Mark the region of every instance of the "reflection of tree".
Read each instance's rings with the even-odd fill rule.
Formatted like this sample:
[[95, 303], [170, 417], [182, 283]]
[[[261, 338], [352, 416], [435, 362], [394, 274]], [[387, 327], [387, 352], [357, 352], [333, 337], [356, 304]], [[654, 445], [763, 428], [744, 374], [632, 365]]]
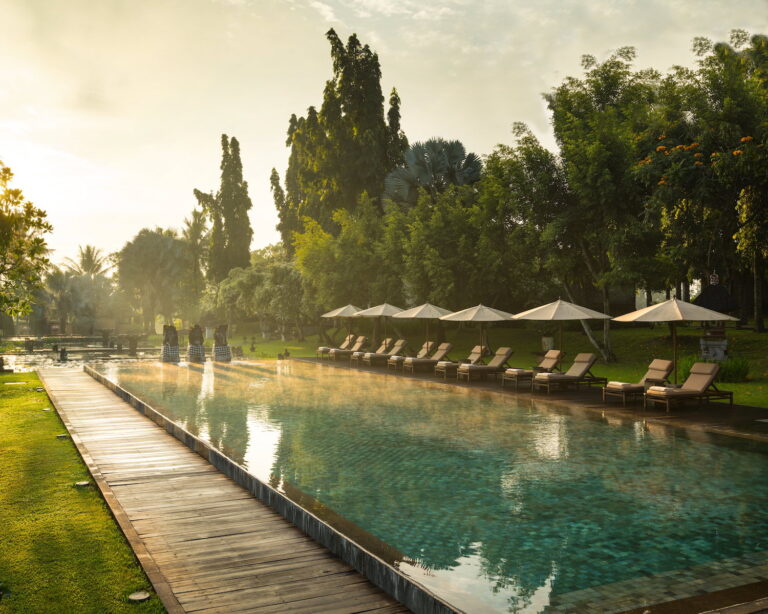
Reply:
[[508, 398], [411, 382], [401, 382], [364, 373], [350, 373], [295, 364], [276, 378], [276, 365], [241, 365], [215, 366], [212, 390], [205, 387], [198, 372], [186, 387], [181, 381], [174, 399], [163, 399], [156, 373], [145, 366], [120, 381], [130, 390], [139, 386], [145, 399], [172, 407], [177, 419], [192, 420], [200, 410], [213, 442], [239, 463], [248, 444], [247, 420], [281, 433], [272, 468], [273, 484], [302, 491], [425, 567], [462, 573], [476, 573], [515, 610], [522, 607], [551, 582], [557, 594], [766, 549], [759, 540], [768, 528], [768, 481], [764, 456], [676, 436], [653, 427], [622, 428], [597, 419], [570, 418], [568, 409], [524, 409]]

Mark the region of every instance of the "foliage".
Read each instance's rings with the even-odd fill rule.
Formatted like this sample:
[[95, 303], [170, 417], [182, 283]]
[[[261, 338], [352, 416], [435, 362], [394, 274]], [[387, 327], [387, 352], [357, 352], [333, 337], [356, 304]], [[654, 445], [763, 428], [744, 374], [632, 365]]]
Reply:
[[203, 212], [210, 218], [212, 227], [209, 235], [210, 245], [208, 256], [208, 278], [215, 283], [223, 280], [232, 268], [248, 266], [250, 244], [253, 234], [248, 215], [252, 205], [248, 192], [248, 183], [244, 180], [240, 152], [239, 143], [235, 137], [229, 138], [225, 133], [221, 138], [222, 154], [220, 187], [215, 195], [194, 189], [194, 193]]
[[66, 259], [66, 265], [67, 270], [76, 275], [86, 275], [92, 277], [96, 277], [105, 275], [111, 267], [108, 257], [102, 254], [101, 250], [91, 245], [86, 245], [78, 247], [78, 259], [74, 260], [69, 258]]
[[25, 199], [21, 190], [10, 186], [13, 176], [12, 170], [0, 161], [0, 312], [12, 315], [22, 315], [31, 312], [31, 300], [36, 289], [40, 287], [43, 275], [48, 263], [48, 249], [43, 235], [53, 229], [46, 219], [46, 213]]
[[460, 141], [447, 141], [436, 137], [423, 143], [414, 143], [405, 153], [405, 164], [391, 171], [385, 179], [384, 197], [399, 202], [415, 205], [420, 187], [434, 197], [450, 185], [467, 185], [480, 180], [482, 165], [481, 160], [473, 153], [467, 154], [464, 147]]
[[153, 330], [155, 316], [162, 313], [169, 322], [183, 301], [185, 283], [192, 271], [191, 260], [186, 244], [172, 231], [159, 228], [153, 230], [144, 228], [117, 253], [117, 277], [119, 286], [130, 299], [133, 306], [141, 310], [145, 330]]
[[400, 99], [394, 88], [389, 99], [390, 108], [385, 119], [383, 97], [380, 84], [381, 71], [377, 54], [367, 45], [362, 45], [356, 35], [351, 35], [345, 46], [332, 28], [327, 34], [331, 49], [333, 76], [326, 83], [320, 112], [313, 105], [308, 108], [306, 116], [290, 118], [286, 143], [290, 150], [289, 162], [285, 175], [285, 190], [280, 186], [278, 173], [273, 169], [271, 180], [273, 195], [280, 219], [278, 226], [287, 249], [292, 250], [294, 233], [303, 231], [303, 220], [308, 217], [314, 219], [325, 231], [335, 231], [334, 212], [339, 209], [354, 211], [361, 194], [381, 195], [385, 175], [401, 161], [408, 142], [400, 128]]

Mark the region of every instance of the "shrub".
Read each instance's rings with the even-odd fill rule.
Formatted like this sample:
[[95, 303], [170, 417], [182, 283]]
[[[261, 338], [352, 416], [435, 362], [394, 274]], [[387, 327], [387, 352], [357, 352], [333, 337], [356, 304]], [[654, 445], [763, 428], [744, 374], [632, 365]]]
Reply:
[[[740, 357], [731, 357], [724, 361], [720, 362], [720, 370], [716, 379], [717, 382], [742, 382], [747, 381], [750, 368], [750, 364], [747, 359]], [[694, 363], [703, 361], [697, 355], [686, 355], [679, 359], [678, 373], [682, 382], [687, 378]], [[714, 362], [712, 361], [704, 361], [705, 362]]]

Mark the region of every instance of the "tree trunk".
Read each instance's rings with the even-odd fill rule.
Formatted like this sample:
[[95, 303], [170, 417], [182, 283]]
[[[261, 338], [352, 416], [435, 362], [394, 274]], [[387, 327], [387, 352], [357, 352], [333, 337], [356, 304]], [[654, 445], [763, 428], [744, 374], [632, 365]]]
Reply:
[[676, 285], [675, 292], [675, 297], [679, 300], [683, 299], [682, 298], [682, 282], [678, 281]]
[[686, 302], [690, 302], [690, 285], [688, 281], [689, 280], [685, 280], [682, 285], [682, 300]]
[[[610, 319], [603, 319], [603, 353], [604, 359], [608, 362], [614, 361], [615, 357], [612, 351], [612, 345], [610, 335]], [[603, 300], [603, 312], [610, 315], [610, 296], [609, 289], [605, 284], [601, 289]]]
[[670, 287], [666, 287], [665, 290], [665, 298], [666, 300], [670, 300], [671, 296], [671, 289]]
[[[591, 344], [598, 350], [605, 361], [609, 362], [609, 357], [608, 355], [595, 338], [587, 321], [582, 319], [583, 320], [579, 320], [586, 335]], [[566, 296], [570, 302], [575, 302], [569, 287], [564, 283], [562, 283]]]
[[646, 306], [651, 306], [653, 302], [652, 292], [649, 288], [645, 288], [645, 296]]
[[305, 340], [303, 330], [300, 319], [297, 318], [295, 324], [297, 332], [297, 338], [299, 342], [304, 342]]
[[763, 258], [757, 249], [754, 254], [753, 263], [754, 291], [753, 290], [754, 300], [754, 311], [755, 331], [761, 333], [765, 331], [764, 325], [763, 308]]

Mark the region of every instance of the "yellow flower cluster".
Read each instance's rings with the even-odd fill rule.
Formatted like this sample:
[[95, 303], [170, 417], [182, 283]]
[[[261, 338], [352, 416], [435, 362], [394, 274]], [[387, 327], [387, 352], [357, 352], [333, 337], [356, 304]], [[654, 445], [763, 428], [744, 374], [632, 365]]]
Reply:
[[666, 177], [662, 177], [660, 181], [659, 180], [658, 185], [668, 185], [667, 180], [666, 182]]
[[694, 154], [694, 157], [699, 158], [703, 157], [703, 154], [699, 152]]
[[743, 151], [741, 150], [735, 150], [731, 153], [735, 156], [742, 155], [743, 153]]
[[665, 147], [667, 146], [661, 145], [656, 148], [657, 153], [658, 152], [664, 151], [668, 148]]
[[703, 166], [704, 164], [704, 163], [700, 161], [696, 161], [693, 163], [697, 166]]
[[748, 142], [754, 139], [753, 138], [752, 136], [745, 136], [740, 139], [740, 142]]

